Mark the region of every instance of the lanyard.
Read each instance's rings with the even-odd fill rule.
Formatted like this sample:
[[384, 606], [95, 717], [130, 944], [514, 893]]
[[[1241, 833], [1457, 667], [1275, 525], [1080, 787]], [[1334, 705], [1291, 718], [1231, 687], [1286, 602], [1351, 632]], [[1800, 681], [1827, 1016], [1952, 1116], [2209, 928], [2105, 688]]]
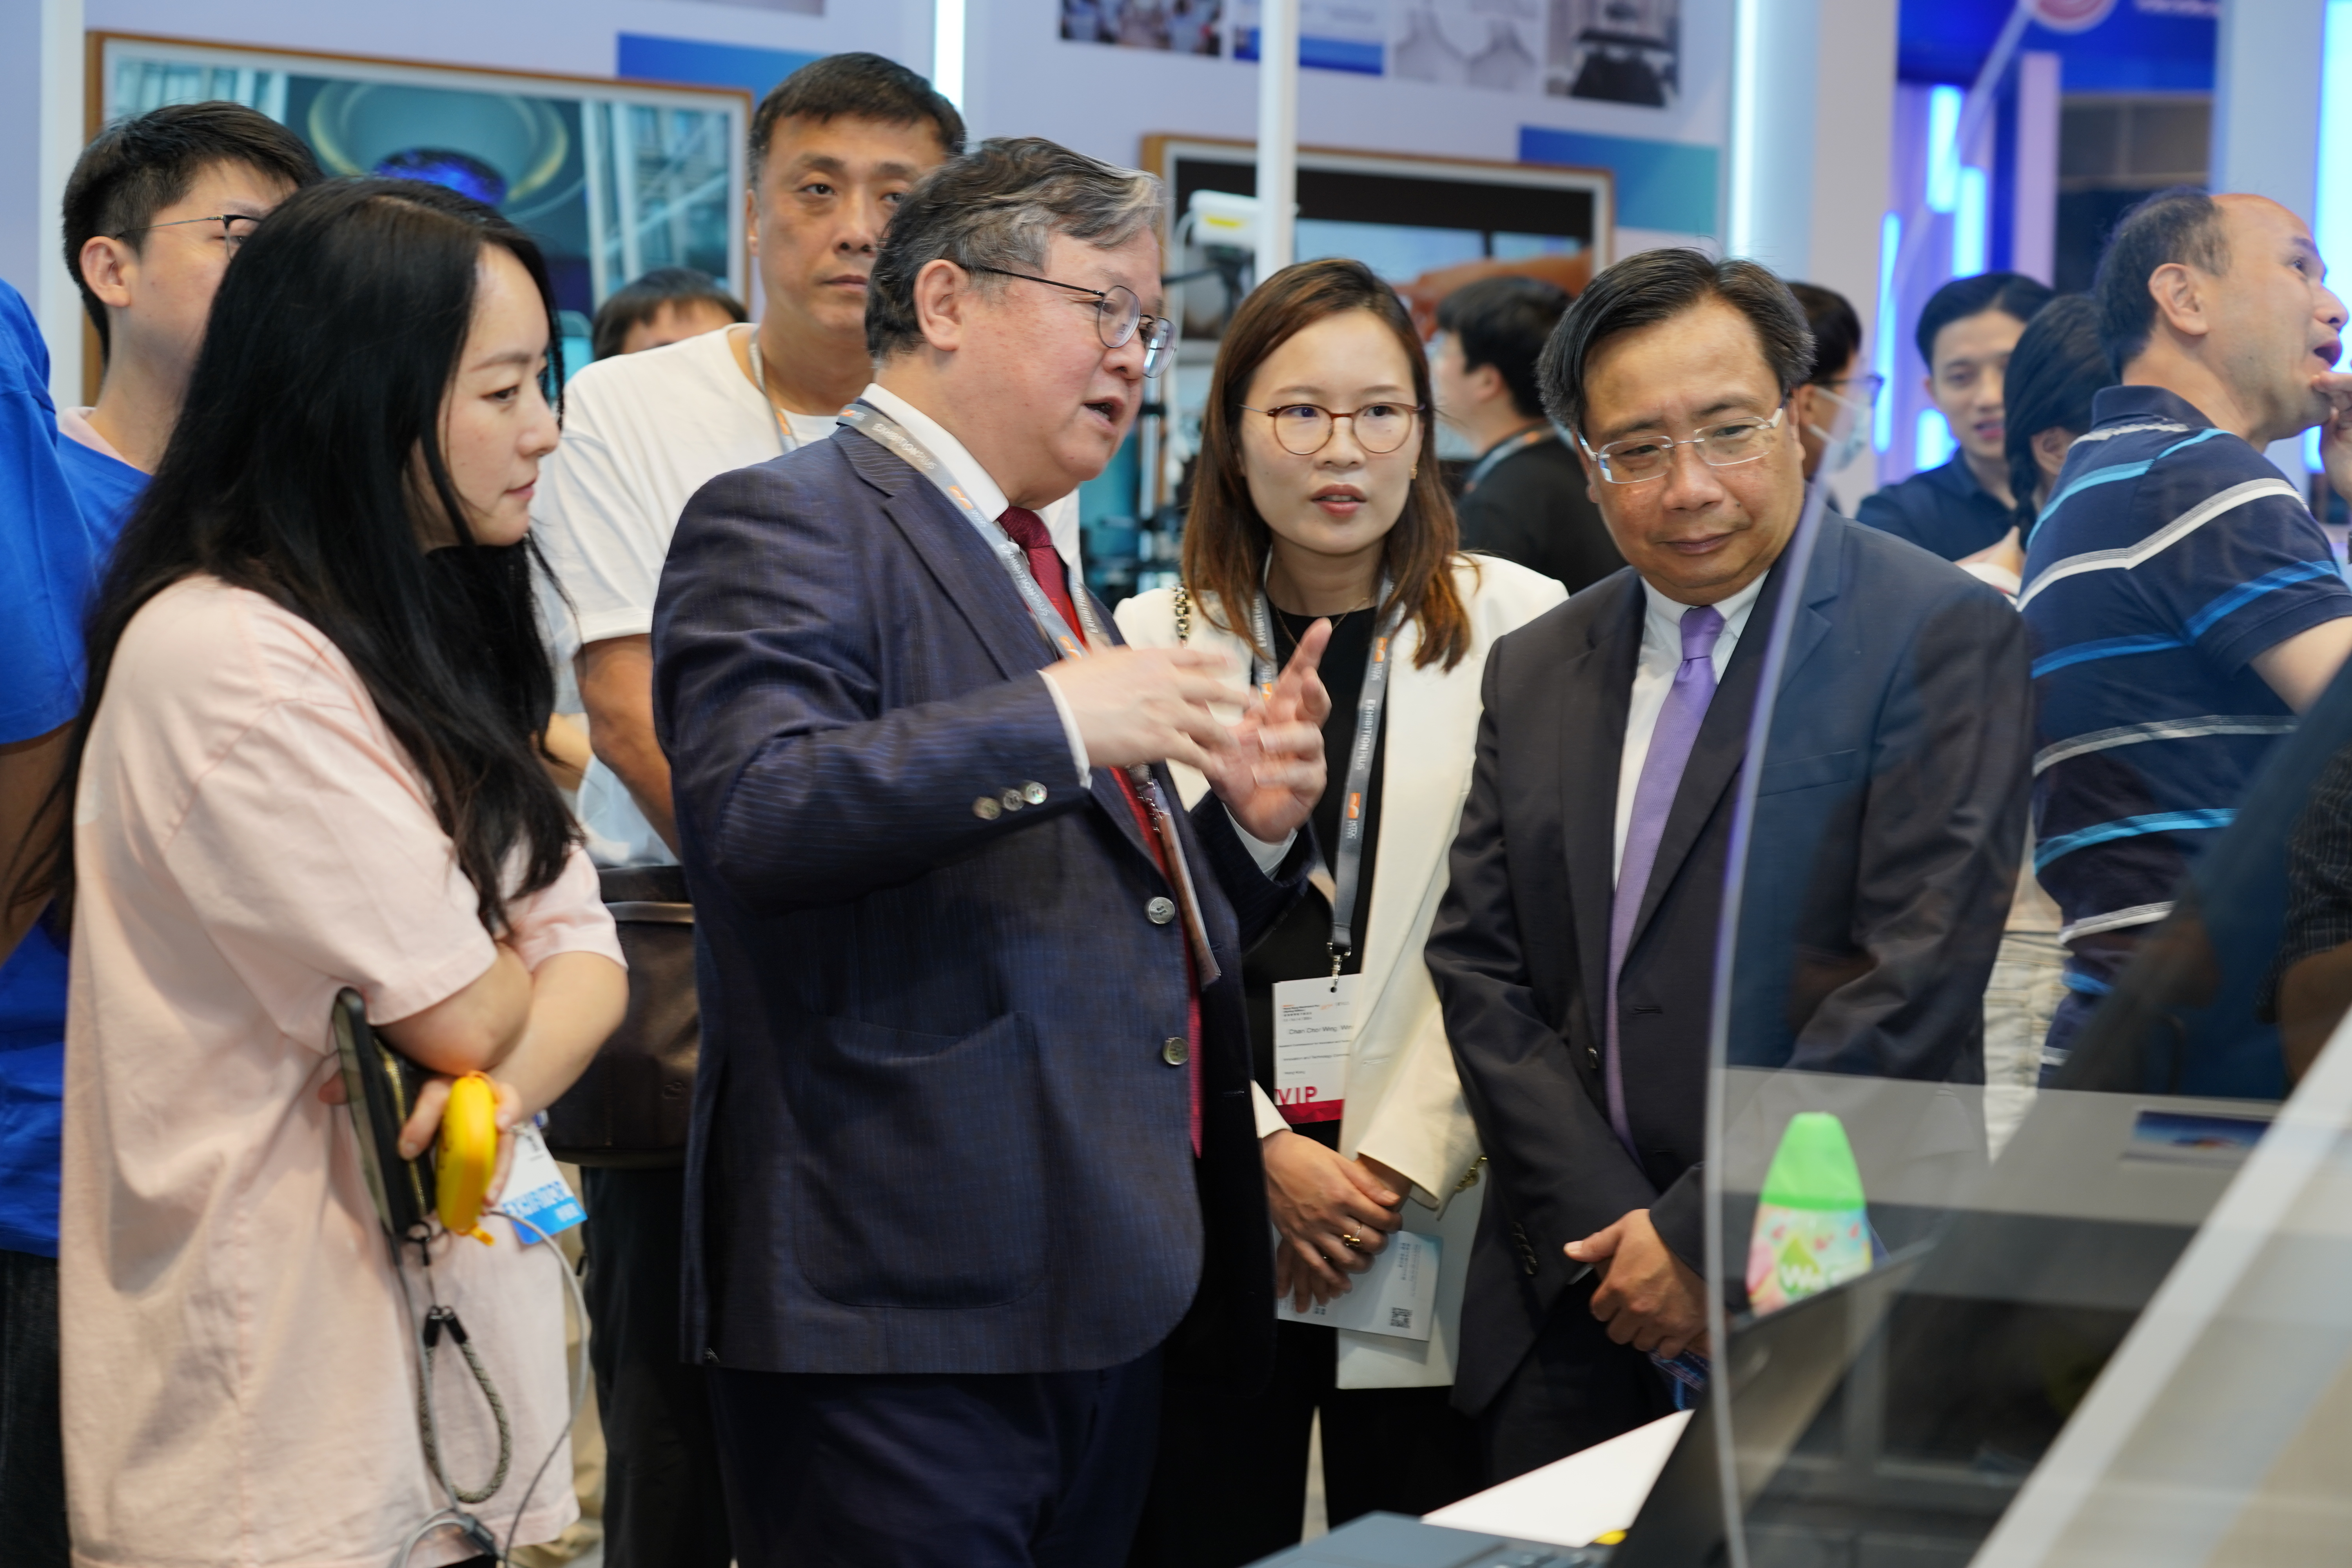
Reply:
[[765, 382], [763, 362], [760, 348], [758, 327], [754, 324], [748, 344], [748, 353], [756, 384], [776, 431], [782, 452], [788, 455], [799, 445], [777, 408]]
[[[1085, 640], [1076, 636], [1030, 570], [1025, 554], [993, 520], [984, 515], [942, 464], [919, 439], [883, 412], [860, 400], [845, 408], [840, 419], [908, 463], [951, 502], [1003, 567], [1045, 640], [1067, 660], [1087, 658], [1089, 642], [1109, 647], [1110, 639], [1095, 613], [1091, 595], [1081, 582], [1070, 596], [1086, 633]], [[1145, 805], [1167, 861], [1166, 869], [1192, 941], [1198, 985], [1205, 991], [1221, 974], [1208, 937], [1183, 847], [1155, 778], [1147, 767], [1138, 766], [1125, 771], [1129, 781]]]
[[1558, 439], [1557, 433], [1549, 424], [1531, 427], [1497, 444], [1482, 456], [1465, 477], [1462, 492], [1465, 497], [1506, 458], [1527, 447], [1546, 440]]
[[[1335, 982], [1346, 957], [1354, 951], [1353, 921], [1363, 850], [1364, 812], [1390, 670], [1388, 652], [1402, 618], [1402, 606], [1391, 610], [1385, 622], [1374, 627], [1358, 704], [1355, 732], [1349, 757], [1333, 878], [1332, 924], [1329, 948]], [[1253, 608], [1253, 634], [1259, 647], [1270, 655], [1274, 648], [1272, 618], [1263, 588]], [[1270, 692], [1277, 675], [1270, 658], [1255, 658], [1253, 675], [1262, 692]], [[1387, 601], [1393, 584], [1384, 575], [1378, 602]]]

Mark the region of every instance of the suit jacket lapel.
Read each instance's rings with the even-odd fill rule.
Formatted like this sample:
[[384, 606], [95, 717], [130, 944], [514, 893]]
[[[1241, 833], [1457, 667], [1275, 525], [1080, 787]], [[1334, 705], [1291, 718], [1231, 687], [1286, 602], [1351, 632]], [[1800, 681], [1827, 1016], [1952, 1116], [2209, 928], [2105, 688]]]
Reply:
[[943, 595], [969, 624], [1004, 678], [1050, 667], [1055, 657], [1000, 563], [951, 502], [899, 458], [855, 430], [843, 428], [832, 438], [844, 444], [852, 466], [886, 495], [884, 510], [936, 580]]
[[1561, 757], [1562, 818], [1583, 994], [1594, 1011], [1589, 1021], [1597, 1037], [1601, 1025], [1598, 1001], [1605, 995], [1611, 908], [1614, 891], [1614, 840], [1617, 790], [1632, 686], [1637, 664], [1645, 600], [1638, 575], [1627, 571], [1616, 585], [1587, 591], [1613, 593], [1619, 601], [1596, 615], [1591, 647], [1562, 671]]
[[[971, 627], [1004, 679], [1049, 668], [1058, 660], [1001, 564], [955, 506], [898, 456], [855, 430], [842, 429], [833, 438], [842, 442], [854, 467], [886, 495], [884, 509]], [[1156, 866], [1156, 858], [1111, 770], [1099, 764], [1090, 769], [1089, 791], [1129, 845]], [[1117, 643], [1109, 616], [1096, 603], [1098, 619]], [[1071, 585], [1079, 593], [1088, 592], [1074, 572]]]

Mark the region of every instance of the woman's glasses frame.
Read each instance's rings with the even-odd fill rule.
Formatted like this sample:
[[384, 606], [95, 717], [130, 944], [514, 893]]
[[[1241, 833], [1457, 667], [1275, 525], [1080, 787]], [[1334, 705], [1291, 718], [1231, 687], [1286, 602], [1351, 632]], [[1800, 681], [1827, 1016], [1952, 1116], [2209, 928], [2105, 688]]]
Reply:
[[[1402, 448], [1412, 437], [1419, 418], [1427, 411], [1421, 405], [1390, 402], [1369, 403], [1353, 411], [1335, 411], [1312, 403], [1283, 404], [1267, 409], [1236, 404], [1242, 411], [1261, 414], [1269, 418], [1276, 443], [1292, 455], [1309, 458], [1320, 452], [1336, 434], [1339, 419], [1350, 421], [1357, 443], [1368, 455], [1387, 456]], [[1385, 447], [1376, 444], [1379, 437], [1369, 436], [1361, 416], [1381, 409], [1398, 410], [1404, 416], [1396, 439]], [[1321, 418], [1307, 429], [1320, 431], [1310, 445], [1303, 447], [1293, 445], [1285, 426], [1307, 422], [1286, 420], [1280, 416], [1296, 410], [1310, 410]]]

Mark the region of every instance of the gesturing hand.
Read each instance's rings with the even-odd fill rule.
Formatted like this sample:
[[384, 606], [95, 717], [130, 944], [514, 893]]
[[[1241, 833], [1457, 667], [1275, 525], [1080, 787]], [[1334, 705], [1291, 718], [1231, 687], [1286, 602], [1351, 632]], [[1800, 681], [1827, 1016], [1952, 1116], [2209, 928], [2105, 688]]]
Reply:
[[1404, 1194], [1378, 1179], [1363, 1162], [1348, 1160], [1317, 1142], [1284, 1130], [1262, 1139], [1270, 1213], [1282, 1238], [1276, 1259], [1277, 1295], [1293, 1295], [1297, 1310], [1335, 1299], [1350, 1289], [1346, 1275], [1364, 1271], [1401, 1224], [1399, 1209]]
[[1208, 710], [1210, 702], [1232, 702], [1233, 690], [1217, 677], [1229, 666], [1223, 655], [1206, 649], [1114, 647], [1054, 665], [1049, 674], [1062, 693], [1093, 766], [1120, 768], [1165, 761], [1184, 763], [1209, 773], [1237, 746], [1233, 734]]
[[1331, 636], [1331, 622], [1317, 621], [1303, 637], [1270, 694], [1253, 702], [1231, 734], [1233, 744], [1200, 767], [1236, 822], [1255, 838], [1278, 842], [1304, 823], [1327, 784], [1327, 772], [1321, 727], [1332, 705], [1317, 668]]
[[1708, 1352], [1703, 1280], [1664, 1245], [1646, 1209], [1631, 1211], [1612, 1226], [1582, 1240], [1568, 1244], [1564, 1251], [1572, 1260], [1598, 1265], [1605, 1276], [1591, 1301], [1593, 1316], [1605, 1323], [1611, 1340], [1670, 1360], [1690, 1348]]

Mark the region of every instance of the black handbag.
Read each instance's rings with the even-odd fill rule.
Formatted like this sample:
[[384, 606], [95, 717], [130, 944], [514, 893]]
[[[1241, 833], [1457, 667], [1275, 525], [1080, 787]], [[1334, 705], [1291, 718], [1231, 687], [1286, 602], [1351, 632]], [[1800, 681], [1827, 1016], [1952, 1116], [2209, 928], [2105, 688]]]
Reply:
[[625, 1017], [577, 1082], [548, 1110], [544, 1141], [556, 1158], [582, 1165], [641, 1169], [684, 1164], [698, 1050], [698, 1006], [695, 977], [693, 912], [681, 867], [667, 865], [604, 868], [600, 873], [602, 897], [614, 918], [630, 973]]

